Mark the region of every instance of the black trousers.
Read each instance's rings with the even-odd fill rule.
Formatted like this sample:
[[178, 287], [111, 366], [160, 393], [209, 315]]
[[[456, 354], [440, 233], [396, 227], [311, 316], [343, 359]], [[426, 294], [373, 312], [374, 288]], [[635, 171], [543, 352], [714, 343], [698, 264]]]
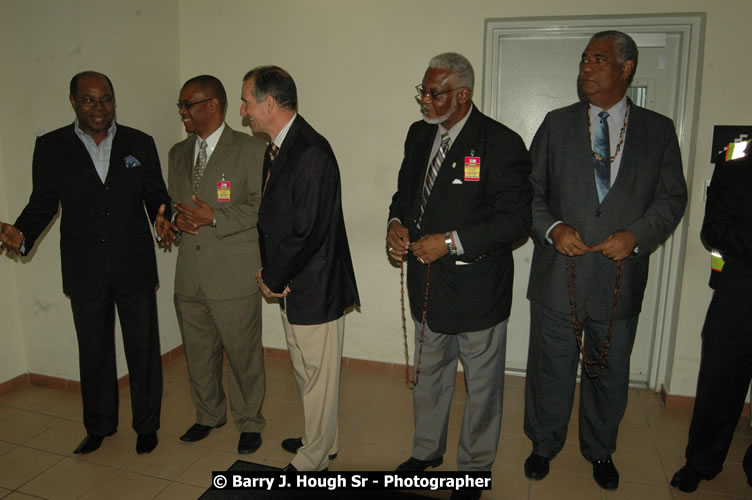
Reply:
[[78, 341], [81, 388], [83, 403], [83, 421], [88, 434], [109, 435], [117, 430], [119, 405], [115, 347], [115, 307], [117, 307], [123, 338], [124, 349], [129, 373], [133, 420], [131, 425], [138, 434], [154, 432], [159, 429], [162, 391], [162, 374], [155, 288], [132, 294], [122, 294], [110, 288], [97, 295], [84, 298], [71, 296], [71, 303]]
[[703, 337], [700, 368], [694, 409], [689, 432], [689, 439], [685, 454], [688, 466], [711, 477], [721, 471], [742, 412], [752, 376], [752, 315], [749, 305], [749, 286], [746, 290], [728, 289], [719, 289], [715, 292], [708, 311], [702, 333]]

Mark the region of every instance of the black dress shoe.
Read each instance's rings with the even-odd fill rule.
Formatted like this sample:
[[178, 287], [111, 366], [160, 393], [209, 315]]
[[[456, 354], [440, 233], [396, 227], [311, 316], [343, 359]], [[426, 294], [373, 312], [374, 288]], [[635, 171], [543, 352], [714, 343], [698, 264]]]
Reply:
[[210, 426], [206, 426], [201, 424], [196, 423], [191, 426], [181, 437], [180, 435], [180, 440], [186, 442], [194, 442], [199, 441], [207, 437], [213, 428], [218, 428], [223, 427], [224, 423], [218, 425], [214, 427]]
[[155, 449], [158, 444], [158, 439], [156, 431], [151, 433], [139, 434], [137, 438], [136, 446], [136, 450], [138, 454], [145, 454], [149, 453]]
[[96, 450], [100, 447], [103, 442], [104, 436], [95, 435], [91, 434], [87, 434], [87, 435], [73, 452], [75, 454], [85, 454], [90, 453]]
[[261, 446], [262, 442], [261, 434], [258, 432], [241, 432], [238, 444], [238, 454], [249, 454], [255, 452]]
[[287, 466], [282, 469], [283, 472], [298, 472], [298, 469], [291, 463], [290, 462]]
[[411, 457], [407, 460], [399, 465], [396, 470], [398, 472], [418, 472], [423, 471], [429, 467], [435, 467], [440, 466], [443, 462], [443, 457], [441, 456], [434, 459], [428, 460], [426, 461]]
[[541, 480], [547, 476], [549, 472], [549, 465], [550, 459], [533, 453], [525, 461], [524, 465], [525, 477], [536, 480]]
[[[284, 450], [294, 454], [297, 453], [297, 450], [302, 447], [302, 438], [288, 438], [283, 440], [281, 445]], [[333, 460], [337, 458], [337, 453], [328, 455], [329, 460]]]
[[699, 472], [686, 465], [674, 474], [671, 480], [670, 485], [684, 492], [690, 493], [695, 491], [698, 487], [700, 480], [706, 480], [713, 479], [715, 475], [710, 476]]
[[593, 475], [595, 482], [602, 488], [608, 490], [614, 490], [618, 488], [619, 478], [619, 474], [610, 457], [606, 459], [598, 460], [593, 461]]
[[743, 459], [743, 469], [746, 474], [748, 484], [752, 487], [752, 445], [750, 445], [747, 450]]
[[450, 496], [450, 500], [477, 500], [481, 498], [482, 490], [477, 488], [462, 488], [458, 490], [453, 490]]

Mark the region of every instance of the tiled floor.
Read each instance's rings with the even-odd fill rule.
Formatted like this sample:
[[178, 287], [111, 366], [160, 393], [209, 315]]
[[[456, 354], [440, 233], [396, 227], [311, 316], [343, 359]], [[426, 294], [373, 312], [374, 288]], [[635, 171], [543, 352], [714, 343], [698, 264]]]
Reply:
[[[121, 423], [119, 433], [106, 439], [101, 449], [81, 458], [70, 453], [84, 436], [80, 413], [80, 395], [31, 386], [0, 396], [0, 498], [11, 499], [195, 499], [209, 486], [211, 470], [225, 470], [238, 458], [279, 467], [285, 466], [292, 457], [279, 447], [282, 438], [301, 435], [303, 420], [289, 361], [274, 358], [266, 360], [267, 388], [264, 413], [267, 420], [262, 447], [252, 455], [239, 456], [236, 452], [238, 433], [232, 423], [213, 431], [207, 439], [194, 444], [181, 443], [178, 438], [194, 420], [184, 360], [173, 361], [165, 367], [165, 388], [159, 447], [150, 455], [135, 454], [135, 434], [130, 428], [130, 402], [127, 390], [121, 392]], [[613, 458], [622, 476], [619, 489], [610, 493], [602, 490], [592, 480], [590, 465], [579, 455], [576, 419], [571, 422], [567, 444], [561, 454], [551, 462], [551, 474], [540, 482], [526, 480], [521, 467], [531, 448], [523, 432], [524, 378], [507, 376], [502, 435], [493, 473], [494, 489], [483, 494], [486, 499], [653, 499], [696, 498], [701, 499], [752, 498], [752, 489], [747, 485], [740, 462], [752, 437], [747, 418], [739, 424], [724, 471], [714, 481], [702, 482], [699, 491], [689, 496], [667, 486], [672, 473], [682, 465], [691, 411], [665, 409], [656, 393], [631, 388], [628, 410], [620, 429], [618, 450]], [[343, 440], [339, 456], [331, 465], [332, 470], [391, 470], [410, 455], [412, 424], [411, 392], [404, 384], [404, 371], [389, 373], [362, 368], [344, 368], [341, 387], [340, 429]], [[456, 444], [465, 392], [461, 387], [456, 393], [449, 428], [449, 447], [442, 470], [456, 469]]]

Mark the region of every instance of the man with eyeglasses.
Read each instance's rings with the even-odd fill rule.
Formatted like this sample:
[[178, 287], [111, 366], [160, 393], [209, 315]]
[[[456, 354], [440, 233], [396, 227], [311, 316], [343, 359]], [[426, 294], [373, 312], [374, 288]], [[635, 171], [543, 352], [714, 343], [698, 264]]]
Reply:
[[188, 138], [172, 147], [169, 153], [168, 186], [176, 211], [167, 241], [176, 241], [176, 231], [181, 233], [175, 276], [174, 301], [188, 366], [192, 397], [196, 410], [196, 422], [179, 438], [185, 442], [195, 442], [206, 438], [212, 430], [226, 424], [227, 405], [222, 380], [223, 352], [227, 354], [230, 409], [234, 422], [240, 433], [237, 449], [240, 454], [254, 453], [262, 445], [261, 432], [265, 424], [261, 411], [265, 388], [265, 379], [261, 334], [261, 297], [253, 276], [260, 265], [257, 224], [265, 144], [261, 140], [231, 129], [224, 121], [227, 104], [226, 90], [218, 79], [208, 74], [189, 79], [182, 87], [177, 105]]
[[[154, 244], [149, 221], [155, 221], [160, 213], [169, 218], [169, 201], [153, 139], [140, 131], [115, 123], [115, 98], [112, 84], [106, 75], [91, 71], [75, 74], [70, 83], [70, 102], [76, 115], [74, 123], [39, 137], [36, 142], [32, 166], [33, 189], [29, 202], [13, 226], [0, 222], [0, 242], [8, 254], [27, 256], [61, 206], [60, 238], [63, 290], [70, 299], [78, 342], [83, 419], [87, 435], [73, 453], [86, 454], [100, 448], [104, 438], [116, 433], [118, 422], [118, 390], [114, 335], [115, 307], [120, 319], [125, 355], [128, 366], [134, 429], [138, 435], [136, 449], [138, 453], [149, 453], [157, 446], [162, 392], [162, 376], [155, 287], [158, 281]], [[157, 231], [163, 234], [164, 227], [158, 224]]]
[[[489, 471], [496, 455], [501, 423], [507, 323], [511, 308], [513, 273], [512, 247], [527, 236], [531, 222], [531, 188], [527, 179], [532, 163], [520, 135], [481, 113], [473, 104], [474, 71], [468, 59], [456, 53], [444, 53], [431, 59], [416, 97], [424, 120], [412, 124], [407, 134], [397, 190], [392, 199], [386, 240], [389, 257], [398, 262], [407, 261], [407, 285], [415, 330], [415, 376], [414, 401], [415, 429], [412, 456], [398, 467], [397, 471], [420, 471], [441, 465], [446, 448], [447, 427], [456, 376], [458, 358], [463, 364], [467, 393], [456, 465], [461, 470]], [[452, 497], [478, 498], [480, 491], [455, 492]]]

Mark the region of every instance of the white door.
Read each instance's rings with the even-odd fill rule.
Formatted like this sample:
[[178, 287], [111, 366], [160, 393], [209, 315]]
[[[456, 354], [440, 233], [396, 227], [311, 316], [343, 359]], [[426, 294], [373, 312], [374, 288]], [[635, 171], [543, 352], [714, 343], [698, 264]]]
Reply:
[[[632, 35], [639, 47], [639, 61], [636, 75], [629, 93], [635, 104], [654, 110], [675, 120], [683, 88], [680, 82], [686, 71], [686, 65], [682, 64], [682, 43], [687, 43], [684, 32], [645, 30], [637, 32], [607, 24], [597, 25], [597, 20], [589, 19], [589, 26], [568, 28], [557, 25], [555, 29], [520, 29], [506, 22], [501, 36], [490, 20], [487, 24], [484, 111], [519, 133], [528, 146], [547, 112], [577, 101], [576, 82], [580, 57], [592, 33], [607, 29], [619, 29]], [[670, 308], [668, 304], [675, 292], [669, 289], [672, 253], [662, 246], [650, 258], [650, 273], [631, 361], [630, 378], [633, 383], [648, 384], [657, 366], [656, 351], [660, 350]], [[513, 310], [510, 318], [507, 351], [507, 369], [511, 371], [525, 371], [529, 334], [529, 302], [525, 299], [532, 255], [532, 244], [529, 240], [525, 245], [515, 251], [515, 277]], [[495, 29], [495, 35], [488, 35]]]

